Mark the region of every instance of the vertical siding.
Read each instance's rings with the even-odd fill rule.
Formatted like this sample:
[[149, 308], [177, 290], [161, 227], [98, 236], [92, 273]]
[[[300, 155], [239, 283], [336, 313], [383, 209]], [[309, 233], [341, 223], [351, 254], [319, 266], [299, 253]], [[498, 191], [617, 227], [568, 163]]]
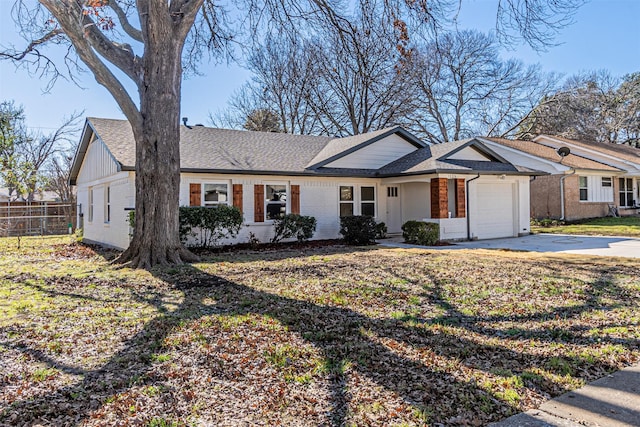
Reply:
[[399, 136], [394, 134], [387, 137], [354, 152], [328, 164], [327, 167], [344, 168], [353, 168], [376, 169], [392, 162], [418, 149], [417, 148]]
[[82, 182], [89, 182], [114, 175], [119, 171], [118, 165], [113, 158], [104, 144], [99, 139], [95, 139], [88, 147], [85, 157], [79, 172], [77, 180], [78, 184]]
[[589, 197], [589, 201], [594, 202], [599, 202], [614, 203], [613, 182], [615, 178], [609, 177], [611, 180], [611, 187], [602, 187], [602, 176], [587, 176], [587, 182]]

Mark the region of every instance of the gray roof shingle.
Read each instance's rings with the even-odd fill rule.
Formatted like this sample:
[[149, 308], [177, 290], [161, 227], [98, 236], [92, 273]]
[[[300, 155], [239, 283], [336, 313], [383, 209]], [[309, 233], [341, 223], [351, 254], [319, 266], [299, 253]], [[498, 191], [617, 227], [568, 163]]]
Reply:
[[[180, 150], [182, 171], [298, 174], [317, 176], [357, 176], [362, 177], [385, 176], [400, 176], [406, 174], [433, 173], [439, 171], [457, 171], [461, 173], [488, 172], [525, 173], [534, 171], [495, 161], [472, 161], [445, 159], [448, 154], [470, 143], [483, 145], [474, 139], [427, 146], [407, 132], [400, 128], [391, 128], [352, 137], [340, 138], [220, 129], [197, 126], [190, 127], [180, 126], [181, 138]], [[394, 132], [399, 133], [421, 148], [379, 169], [354, 169], [311, 167], [341, 154], [358, 148]], [[96, 118], [87, 118], [88, 122], [124, 170], [133, 170], [135, 166], [135, 145], [131, 128], [128, 121]]]

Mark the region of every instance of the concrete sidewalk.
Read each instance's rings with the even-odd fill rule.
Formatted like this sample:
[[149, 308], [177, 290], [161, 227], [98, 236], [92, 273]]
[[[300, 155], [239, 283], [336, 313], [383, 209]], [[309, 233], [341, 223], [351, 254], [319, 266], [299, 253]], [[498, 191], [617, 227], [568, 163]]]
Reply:
[[593, 382], [586, 386], [574, 391], [562, 395], [543, 404], [537, 409], [528, 411], [489, 425], [495, 427], [579, 427], [590, 426], [617, 427], [640, 426], [640, 364], [622, 370]]

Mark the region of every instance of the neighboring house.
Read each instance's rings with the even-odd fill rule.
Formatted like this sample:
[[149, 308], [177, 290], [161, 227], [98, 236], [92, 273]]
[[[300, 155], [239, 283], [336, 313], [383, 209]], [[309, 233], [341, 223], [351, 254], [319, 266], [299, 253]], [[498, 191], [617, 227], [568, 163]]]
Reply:
[[[640, 198], [640, 150], [628, 146], [588, 143], [543, 135], [539, 135], [532, 141], [509, 140], [496, 138], [479, 138], [486, 144], [504, 157], [517, 164], [547, 172], [549, 175], [536, 177], [531, 183], [531, 216], [535, 218], [556, 218], [570, 220], [607, 216], [611, 214], [611, 208], [615, 207], [620, 215], [632, 215], [638, 212], [637, 208]], [[558, 153], [567, 148], [569, 154], [563, 157]]]
[[[477, 139], [428, 146], [405, 130], [399, 127], [343, 138], [308, 136], [181, 126], [181, 164], [180, 205], [201, 206], [232, 204], [242, 209], [245, 224], [235, 242], [246, 242], [252, 232], [260, 241], [269, 241], [273, 232], [273, 218], [283, 213], [297, 213], [314, 216], [317, 220], [315, 239], [339, 238], [340, 217], [350, 215], [370, 215], [386, 223], [390, 233], [400, 233], [402, 224], [409, 220], [422, 220], [439, 223], [441, 239], [482, 239], [529, 234], [529, 177], [541, 173], [513, 165]], [[134, 180], [135, 160], [134, 139], [127, 121], [89, 118], [86, 122], [71, 172], [71, 183], [77, 186], [78, 211], [86, 240], [123, 248], [128, 246], [129, 234], [126, 210], [134, 208]]]

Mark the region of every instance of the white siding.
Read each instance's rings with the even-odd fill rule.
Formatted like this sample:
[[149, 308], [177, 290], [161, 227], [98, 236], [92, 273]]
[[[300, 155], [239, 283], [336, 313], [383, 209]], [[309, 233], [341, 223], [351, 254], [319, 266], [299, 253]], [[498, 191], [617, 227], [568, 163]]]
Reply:
[[462, 160], [485, 161], [490, 161], [490, 159], [480, 152], [472, 147], [466, 147], [459, 151], [448, 157], [448, 159]]
[[593, 175], [591, 176], [587, 176], [587, 184], [588, 202], [604, 202], [613, 203], [614, 199], [613, 188], [613, 182], [616, 179], [610, 176], [605, 177], [611, 179], [611, 187], [602, 187], [602, 176]]
[[401, 185], [402, 211], [402, 221], [403, 223], [410, 220], [416, 220], [418, 221], [431, 216], [430, 213], [430, 183], [426, 182], [414, 182], [412, 183], [406, 183]]
[[98, 138], [89, 145], [81, 167], [79, 171], [77, 180], [78, 184], [82, 182], [89, 182], [114, 175], [119, 171], [118, 165], [113, 158], [104, 144]]
[[377, 169], [398, 159], [418, 149], [398, 135], [393, 134], [358, 150], [326, 165], [326, 167], [341, 168], [348, 168]]
[[[261, 222], [254, 222], [254, 184], [283, 183], [300, 186], [300, 214], [316, 217], [317, 227], [313, 239], [333, 239], [342, 237], [339, 233], [339, 186], [344, 185], [353, 185], [356, 192], [361, 185], [376, 187], [376, 196], [377, 212], [384, 211], [385, 198], [381, 198], [379, 180], [373, 179], [323, 178], [279, 176], [263, 176], [200, 174], [189, 173], [181, 175], [180, 194], [180, 206], [189, 206], [189, 183], [226, 182], [243, 185], [243, 211], [244, 225], [235, 239], [220, 242], [224, 244], [248, 242], [250, 232], [262, 242], [268, 242], [273, 236], [273, 223], [269, 221]], [[290, 198], [288, 198], [287, 212], [290, 211]]]
[[[122, 172], [111, 177], [88, 183], [78, 182], [78, 203], [82, 205], [83, 221], [83, 238], [89, 242], [95, 242], [123, 249], [129, 245], [129, 235], [128, 212], [124, 209], [134, 207], [134, 191], [133, 174]], [[105, 222], [105, 192], [108, 185], [110, 187], [111, 197], [110, 207], [111, 217], [109, 222]], [[90, 189], [93, 189], [93, 220], [89, 222], [89, 201], [88, 194]]]

